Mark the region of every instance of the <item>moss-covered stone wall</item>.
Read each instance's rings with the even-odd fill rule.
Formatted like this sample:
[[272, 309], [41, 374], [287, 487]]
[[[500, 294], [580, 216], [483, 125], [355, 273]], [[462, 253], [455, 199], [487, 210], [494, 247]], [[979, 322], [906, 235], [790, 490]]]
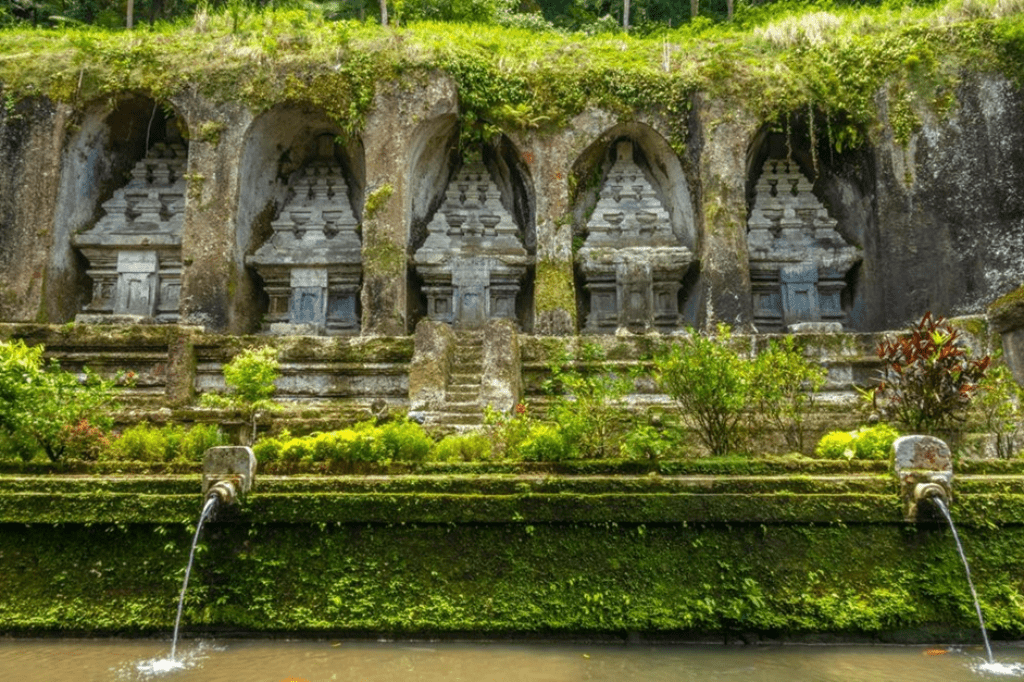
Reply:
[[[625, 636], [634, 632], [654, 638], [813, 638], [823, 634], [904, 642], [976, 638], [976, 619], [949, 529], [935, 520], [904, 524], [891, 477], [874, 467], [841, 475], [673, 476], [446, 475], [389, 477], [257, 478], [257, 488], [239, 507], [224, 509], [204, 528], [184, 614], [184, 632], [330, 633], [344, 635], [459, 635]], [[0, 480], [0, 633], [169, 633], [200, 500], [198, 476], [104, 479], [5, 477]], [[1019, 476], [964, 475], [958, 479], [953, 507], [990, 630], [997, 639], [1024, 635], [1024, 520], [1019, 513], [1024, 497]]]

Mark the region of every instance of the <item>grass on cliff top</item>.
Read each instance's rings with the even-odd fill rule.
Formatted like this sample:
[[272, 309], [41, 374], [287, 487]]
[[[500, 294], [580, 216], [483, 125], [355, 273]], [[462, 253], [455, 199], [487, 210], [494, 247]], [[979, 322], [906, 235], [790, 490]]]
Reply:
[[897, 135], [907, 136], [918, 123], [916, 111], [926, 106], [940, 114], [952, 104], [958, 79], [965, 70], [1002, 72], [1014, 80], [1024, 75], [1024, 0], [957, 0], [926, 7], [835, 8], [828, 0], [812, 6], [788, 1], [753, 7], [741, 5], [733, 22], [714, 24], [705, 18], [643, 38], [616, 32], [597, 35], [506, 28], [490, 25], [419, 23], [392, 29], [350, 21], [328, 22], [303, 10], [261, 11], [240, 15], [199, 13], [189, 21], [119, 32], [89, 27], [0, 30], [0, 75], [6, 112], [13, 113], [20, 99], [40, 94], [78, 106], [128, 91], [144, 92], [160, 100], [195, 89], [216, 101], [243, 101], [258, 112], [285, 100], [319, 105], [348, 131], [359, 131], [379, 83], [440, 69], [458, 83], [464, 123], [485, 133], [564, 125], [586, 106], [602, 106], [627, 117], [637, 109], [660, 108], [672, 118], [683, 119], [694, 91], [742, 102], [756, 118], [775, 121], [796, 112], [816, 111], [829, 119], [829, 136], [839, 144], [856, 144], [879, 118], [874, 96], [886, 88], [893, 103], [889, 115]]

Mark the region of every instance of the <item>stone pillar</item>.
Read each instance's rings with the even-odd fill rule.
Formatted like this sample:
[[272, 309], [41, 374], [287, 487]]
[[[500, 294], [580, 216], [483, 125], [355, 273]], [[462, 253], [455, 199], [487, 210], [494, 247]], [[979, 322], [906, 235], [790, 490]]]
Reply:
[[[182, 263], [179, 319], [186, 324], [200, 325], [211, 331], [234, 333], [248, 333], [248, 310], [256, 295], [245, 271], [244, 254], [237, 244], [236, 227], [239, 187], [238, 177], [243, 136], [252, 119], [248, 110], [240, 104], [228, 104], [217, 107], [197, 95], [190, 95], [175, 103], [185, 119], [191, 135], [186, 181], [186, 206], [181, 242]], [[202, 130], [218, 130], [218, 135], [202, 135]]]
[[424, 85], [417, 80], [416, 88], [401, 82], [381, 83], [365, 125], [363, 139], [365, 151], [367, 192], [362, 225], [362, 256], [363, 272], [361, 325], [363, 334], [399, 335], [409, 333], [408, 320], [407, 279], [409, 228], [411, 222], [412, 186], [410, 155], [415, 135], [422, 122], [457, 112], [457, 92], [454, 82], [439, 74], [433, 74]]
[[711, 327], [720, 322], [744, 329], [752, 325], [751, 284], [746, 234], [747, 201], [745, 196], [747, 147], [756, 130], [756, 122], [741, 110], [729, 109], [730, 103], [697, 98], [693, 121], [702, 148], [698, 152], [701, 189], [696, 217], [702, 222], [699, 258], [704, 309], [701, 316], [705, 327]]

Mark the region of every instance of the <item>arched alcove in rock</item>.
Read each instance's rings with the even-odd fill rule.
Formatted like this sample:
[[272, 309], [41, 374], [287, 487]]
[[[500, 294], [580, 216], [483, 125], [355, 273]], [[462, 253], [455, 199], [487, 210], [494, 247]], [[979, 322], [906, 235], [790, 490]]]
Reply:
[[828, 130], [840, 130], [840, 123], [818, 115], [811, 126], [806, 115], [794, 115], [786, 127], [764, 124], [747, 149], [747, 233], [755, 327], [764, 332], [811, 329], [869, 330], [876, 327], [873, 301], [876, 261], [873, 257], [877, 234], [874, 201], [872, 160], [865, 144], [854, 150], [837, 150]]
[[[256, 331], [261, 321], [292, 325], [291, 331], [306, 331], [313, 333], [358, 333], [359, 305], [357, 264], [345, 262], [346, 280], [356, 279], [356, 283], [337, 284], [333, 270], [328, 276], [330, 253], [339, 244], [321, 239], [314, 244], [307, 233], [305, 240], [310, 251], [321, 251], [320, 262], [312, 262], [297, 275], [301, 281], [304, 275], [310, 282], [296, 282], [298, 286], [316, 283], [319, 288], [346, 289], [343, 302], [335, 296], [319, 298], [312, 294], [316, 307], [334, 305], [346, 308], [343, 323], [305, 325], [303, 317], [289, 318], [288, 303], [292, 294], [289, 272], [257, 264], [276, 260], [272, 255], [265, 258], [256, 255], [261, 248], [268, 249], [275, 231], [272, 224], [278, 220], [291, 221], [281, 213], [287, 207], [297, 210], [304, 198], [296, 198], [296, 188], [301, 185], [304, 193], [329, 177], [331, 194], [344, 183], [346, 197], [337, 197], [337, 203], [346, 204], [352, 215], [345, 218], [344, 238], [353, 247], [359, 239], [350, 221], [361, 222], [365, 188], [365, 159], [361, 140], [349, 137], [320, 110], [301, 107], [281, 106], [264, 113], [253, 122], [245, 135], [240, 161], [238, 203], [235, 238], [235, 248], [238, 270], [247, 274], [240, 278], [232, 308], [242, 327]], [[328, 220], [327, 230], [331, 239], [338, 236], [333, 221]], [[315, 203], [313, 221], [320, 220], [319, 209], [328, 207]], [[296, 223], [293, 228], [297, 236], [303, 234], [302, 226]], [[290, 257], [282, 251], [277, 260], [287, 261]], [[258, 272], [260, 268], [273, 282], [265, 281]], [[355, 297], [347, 295], [354, 285]]]
[[48, 319], [67, 322], [80, 314], [85, 321], [111, 320], [117, 313], [171, 322], [177, 320], [180, 279], [181, 224], [184, 214], [184, 174], [187, 164], [187, 131], [182, 117], [178, 117], [171, 106], [141, 94], [126, 94], [116, 99], [112, 109], [108, 100], [87, 105], [64, 150], [54, 224], [54, 241], [50, 256], [51, 282], [61, 282], [60, 290], [47, 292]]
[[459, 155], [457, 118], [446, 115], [424, 125], [415, 137], [410, 158], [411, 193], [409, 244], [409, 308], [411, 324], [424, 317], [462, 327], [478, 327], [491, 318], [514, 319], [523, 331], [531, 332], [533, 319], [533, 269], [536, 240], [536, 197], [528, 167], [511, 141], [505, 136]]
[[678, 157], [661, 134], [644, 123], [625, 123], [609, 129], [586, 148], [573, 165], [570, 202], [572, 206], [578, 319], [583, 333], [612, 333], [623, 328], [640, 333], [648, 331], [673, 332], [696, 322], [699, 241], [689, 184]]

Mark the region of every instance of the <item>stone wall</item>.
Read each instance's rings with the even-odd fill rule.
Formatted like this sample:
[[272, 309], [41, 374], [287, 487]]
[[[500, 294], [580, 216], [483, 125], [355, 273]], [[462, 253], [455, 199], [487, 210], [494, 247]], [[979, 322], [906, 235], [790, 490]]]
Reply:
[[[618, 142], [629, 142], [678, 239], [694, 258], [679, 286], [679, 327], [723, 322], [745, 328], [753, 323], [750, 256], [745, 234], [763, 161], [780, 148], [768, 125], [749, 116], [738, 103], [696, 96], [685, 126], [689, 138], [671, 145], [671, 121], [641, 110], [626, 117], [594, 108], [579, 115], [566, 128], [514, 132], [476, 150], [459, 149], [459, 96], [450, 78], [437, 72], [405, 82], [381, 84], [364, 129], [348, 133], [310, 104], [281, 105], [258, 115], [240, 105], [215, 105], [197, 93], [180, 93], [163, 102], [130, 92], [74, 110], [31, 99], [0, 115], [0, 283], [0, 321], [71, 322], [90, 298], [88, 264], [71, 237], [92, 227], [105, 214], [101, 206], [124, 182], [124, 174], [176, 125], [188, 140], [187, 190], [181, 238], [180, 321], [236, 335], [262, 330], [268, 302], [262, 279], [246, 260], [268, 239], [271, 223], [286, 201], [290, 175], [307, 162], [317, 136], [334, 136], [361, 238], [360, 333], [406, 335], [426, 313], [424, 283], [411, 263], [455, 173], [475, 154], [483, 161], [528, 255], [514, 310], [519, 328], [526, 333], [571, 334], [583, 327], [589, 303], [572, 239], [581, 243]], [[796, 162], [844, 241], [864, 255], [840, 282], [846, 328], [861, 332], [895, 328], [929, 310], [944, 315], [975, 313], [1024, 279], [1019, 253], [1024, 244], [1024, 96], [999, 77], [975, 75], [962, 80], [953, 109], [943, 117], [921, 110], [922, 127], [904, 144], [896, 142], [888, 120], [880, 120], [861, 148], [837, 152], [806, 114], [797, 114], [781, 148]]]

